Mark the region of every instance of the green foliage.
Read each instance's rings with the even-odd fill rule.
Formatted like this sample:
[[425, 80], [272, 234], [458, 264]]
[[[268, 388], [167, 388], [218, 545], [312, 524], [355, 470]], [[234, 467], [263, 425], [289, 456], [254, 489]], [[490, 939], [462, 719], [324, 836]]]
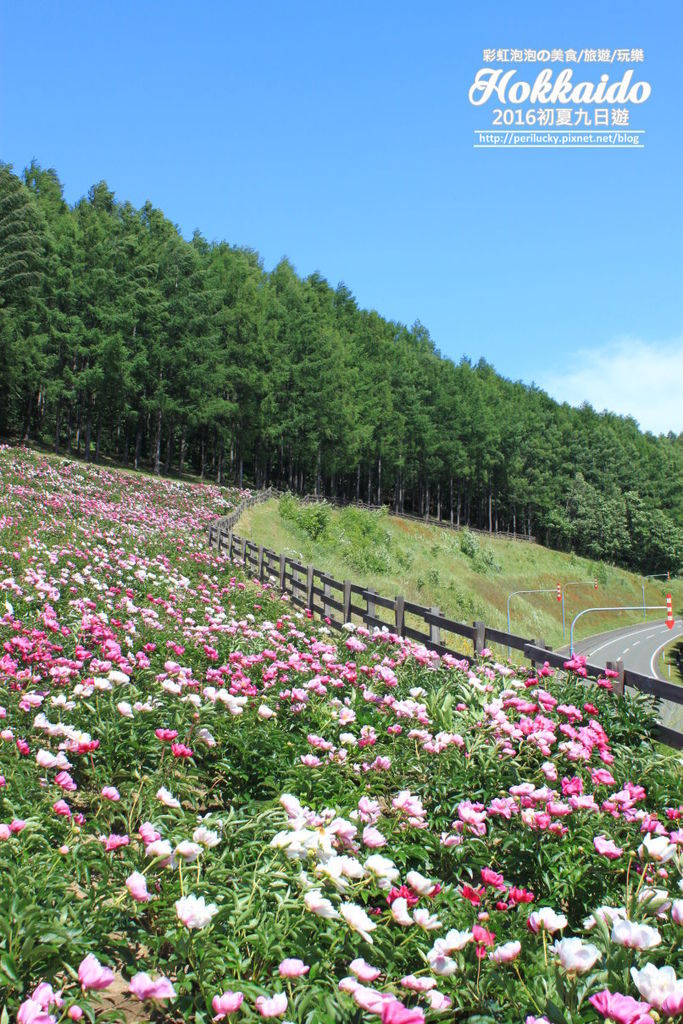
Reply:
[[[430, 517], [441, 515], [478, 528], [536, 534], [546, 545], [650, 572], [677, 571], [683, 557], [683, 438], [642, 434], [632, 419], [558, 404], [537, 389], [503, 379], [484, 361], [454, 363], [440, 356], [426, 328], [418, 322], [409, 328], [361, 308], [343, 284], [334, 289], [318, 273], [300, 279], [287, 259], [266, 273], [257, 252], [223, 242], [209, 243], [198, 233], [188, 243], [162, 212], [146, 202], [140, 210], [121, 200], [101, 181], [71, 208], [65, 203], [57, 174], [33, 163], [20, 178], [3, 164], [0, 170], [0, 434], [37, 440], [97, 462], [106, 457], [164, 474], [192, 471], [220, 482], [276, 483], [295, 492], [354, 498]], [[320, 511], [301, 516], [302, 535], [317, 542], [327, 530]], [[362, 564], [391, 565], [398, 556], [389, 551], [361, 558]], [[485, 554], [474, 566], [483, 576], [495, 573], [496, 567]]]

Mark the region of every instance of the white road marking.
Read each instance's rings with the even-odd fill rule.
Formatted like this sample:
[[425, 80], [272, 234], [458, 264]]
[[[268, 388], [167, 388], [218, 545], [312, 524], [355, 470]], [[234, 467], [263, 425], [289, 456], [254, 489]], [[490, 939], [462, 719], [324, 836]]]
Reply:
[[[628, 639], [629, 637], [636, 636], [646, 628], [651, 628], [647, 626], [641, 626], [640, 628], [622, 636], [614, 637], [590, 651], [584, 652], [587, 654], [593, 655], [605, 648], [613, 645], [624, 639]], [[666, 627], [662, 628], [666, 630]]]
[[650, 639], [657, 635], [656, 633], [652, 633], [647, 636], [646, 639]]
[[630, 649], [630, 647], [628, 647], [623, 649], [622, 654], [627, 654]]
[[678, 632], [680, 633], [674, 634], [670, 637], [655, 650], [652, 656], [650, 664], [650, 674], [655, 678], [661, 678], [656, 671], [655, 663], [660, 651], [669, 644], [673, 640], [683, 636], [683, 632]]

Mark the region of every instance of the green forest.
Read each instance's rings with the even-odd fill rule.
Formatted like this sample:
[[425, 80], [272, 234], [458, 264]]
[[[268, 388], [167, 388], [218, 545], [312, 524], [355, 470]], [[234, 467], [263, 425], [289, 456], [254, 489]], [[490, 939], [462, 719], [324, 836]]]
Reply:
[[159, 474], [194, 473], [221, 483], [268, 485], [379, 504], [489, 530], [530, 534], [548, 545], [648, 572], [676, 571], [683, 555], [683, 436], [643, 434], [633, 419], [557, 403], [538, 388], [504, 379], [488, 363], [444, 359], [420, 322], [409, 327], [360, 308], [345, 284], [333, 287], [317, 273], [301, 278], [286, 258], [268, 272], [256, 251], [206, 239], [198, 232], [187, 242], [177, 227], [149, 202], [139, 209], [121, 200], [102, 181], [72, 207], [65, 201], [57, 172], [33, 164], [21, 175], [0, 164], [0, 437], [38, 444], [94, 462], [105, 457]]

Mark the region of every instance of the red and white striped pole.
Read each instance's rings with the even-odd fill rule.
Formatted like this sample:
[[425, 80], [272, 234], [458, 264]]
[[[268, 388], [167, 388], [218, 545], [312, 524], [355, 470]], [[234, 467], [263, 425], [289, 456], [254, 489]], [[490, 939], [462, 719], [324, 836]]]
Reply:
[[666, 599], [666, 615], [665, 624], [668, 629], [672, 629], [674, 625], [674, 618], [672, 606], [672, 598], [671, 594], [667, 594]]

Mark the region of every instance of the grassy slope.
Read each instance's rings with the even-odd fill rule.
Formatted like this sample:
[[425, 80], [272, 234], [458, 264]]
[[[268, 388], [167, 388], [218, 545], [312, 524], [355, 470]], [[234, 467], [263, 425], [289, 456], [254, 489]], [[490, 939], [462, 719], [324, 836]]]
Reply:
[[[545, 548], [540, 545], [477, 537], [479, 555], [471, 558], [461, 551], [461, 533], [383, 515], [378, 524], [385, 543], [377, 545], [377, 532], [368, 541], [369, 558], [365, 559], [363, 538], [344, 521], [344, 513], [332, 508], [329, 513], [329, 524], [325, 536], [316, 542], [279, 514], [276, 500], [249, 509], [238, 522], [237, 533], [329, 572], [337, 579], [348, 578], [389, 598], [399, 593], [421, 605], [438, 606], [446, 615], [467, 623], [477, 618], [496, 628], [506, 629], [506, 599], [512, 590], [555, 587], [558, 582], [599, 579], [598, 591], [590, 585], [566, 590], [566, 623], [568, 640], [571, 618], [587, 606], [637, 605], [642, 602], [641, 577], [612, 566]], [[511, 604], [511, 632], [528, 637], [541, 637], [555, 649], [562, 645], [561, 607], [553, 593], [513, 597]], [[587, 615], [577, 626], [576, 638], [641, 621], [642, 612]], [[675, 609], [683, 602], [683, 581], [646, 581], [646, 604], [663, 604], [667, 590], [673, 594]], [[378, 551], [388, 564], [385, 572], [362, 563], [372, 563]], [[377, 514], [355, 511], [357, 517], [369, 517]], [[664, 612], [652, 612], [648, 617], [661, 618]], [[495, 566], [486, 566], [487, 557], [492, 559]]]

